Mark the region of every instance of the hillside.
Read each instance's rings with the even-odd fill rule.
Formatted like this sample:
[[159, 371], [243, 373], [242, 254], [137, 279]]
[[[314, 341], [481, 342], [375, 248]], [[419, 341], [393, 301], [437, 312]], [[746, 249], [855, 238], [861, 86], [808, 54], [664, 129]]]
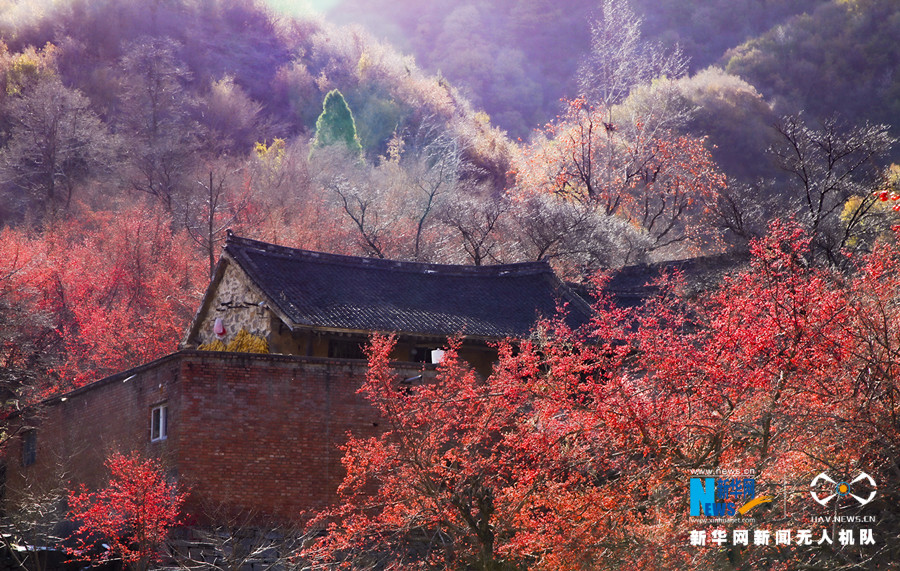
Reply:
[[[415, 56], [418, 63], [431, 72], [439, 72], [467, 95], [477, 107], [484, 109], [496, 124], [515, 137], [528, 138], [534, 129], [553, 119], [560, 111], [559, 99], [577, 97], [576, 71], [590, 49], [590, 22], [594, 19], [599, 3], [595, 0], [578, 0], [561, 4], [547, 0], [493, 0], [486, 2], [459, 0], [438, 3], [380, 0], [341, 0], [328, 10], [328, 18], [336, 22], [358, 24]], [[829, 0], [706, 1], [660, 0], [631, 0], [632, 9], [644, 19], [643, 39], [670, 47], [679, 44], [690, 60], [691, 71], [696, 72], [719, 60], [725, 51], [761, 34], [793, 15], [801, 14]]]
[[900, 31], [900, 4], [891, 0], [845, 0], [824, 4], [811, 13], [785, 20], [766, 33], [731, 50], [724, 60], [728, 72], [742, 77], [758, 88], [780, 113], [793, 113], [801, 111], [814, 118], [824, 118], [836, 113], [851, 123], [870, 121], [893, 125], [895, 134], [900, 125], [900, 47], [896, 40]]
[[[281, 19], [254, 1], [175, 2], [162, 5], [114, 0], [76, 1], [50, 4], [42, 11], [26, 2], [12, 3], [7, 13], [22, 15], [0, 22], [0, 35], [10, 53], [53, 44], [54, 62], [64, 83], [83, 92], [106, 123], [119, 126], [125, 118], [122, 87], [129, 83], [128, 74], [140, 72], [124, 69], [124, 60], [150, 38], [166, 43], [174, 68], [158, 70], [177, 79], [182, 91], [178, 102], [182, 113], [191, 115], [206, 129], [224, 129], [244, 153], [256, 142], [279, 137], [310, 136], [325, 93], [336, 88], [342, 91], [356, 113], [361, 140], [371, 156], [382, 153], [394, 131], [415, 130], [423, 117], [434, 116], [477, 139], [480, 125], [467, 101], [446, 85], [420, 71], [413, 62], [394, 49], [357, 32], [339, 31], [315, 19]], [[244, 100], [242, 114], [220, 109], [210, 115], [201, 110], [213, 104], [213, 85], [233, 84], [231, 98]]]

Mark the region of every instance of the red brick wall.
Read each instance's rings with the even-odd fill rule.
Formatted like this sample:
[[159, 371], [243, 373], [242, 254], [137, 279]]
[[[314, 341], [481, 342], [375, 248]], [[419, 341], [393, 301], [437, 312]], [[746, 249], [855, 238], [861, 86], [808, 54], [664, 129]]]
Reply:
[[150, 443], [150, 407], [154, 404], [166, 400], [178, 405], [178, 355], [172, 355], [125, 373], [113, 376], [68, 394], [62, 399], [56, 398], [39, 408], [37, 413], [20, 419], [15, 424], [36, 429], [37, 450], [34, 465], [22, 466], [22, 438], [14, 438], [7, 444], [5, 461], [7, 470], [6, 500], [16, 504], [24, 490], [47, 490], [57, 487], [71, 488], [81, 482], [92, 488], [106, 481], [105, 458], [112, 452], [138, 450], [144, 455], [158, 457], [167, 465], [172, 465], [172, 441]]
[[[59, 480], [59, 467], [65, 467], [71, 481], [96, 486], [105, 480], [102, 461], [111, 450], [136, 451], [161, 458], [170, 474], [192, 493], [188, 509], [200, 520], [214, 510], [251, 512], [258, 517], [299, 520], [305, 512], [321, 509], [336, 498], [336, 489], [343, 476], [338, 445], [344, 442], [349, 431], [358, 436], [376, 435], [382, 428], [376, 413], [357, 392], [366, 370], [363, 362], [331, 359], [186, 351], [177, 353], [127, 373], [108, 378], [48, 404], [34, 424], [37, 428], [37, 461], [31, 466], [22, 468], [19, 442], [12, 442], [7, 460], [9, 502], [30, 482], [50, 483]], [[169, 406], [168, 439], [150, 443], [150, 409], [164, 400]], [[422, 373], [417, 365], [398, 366], [398, 374], [412, 376]]]

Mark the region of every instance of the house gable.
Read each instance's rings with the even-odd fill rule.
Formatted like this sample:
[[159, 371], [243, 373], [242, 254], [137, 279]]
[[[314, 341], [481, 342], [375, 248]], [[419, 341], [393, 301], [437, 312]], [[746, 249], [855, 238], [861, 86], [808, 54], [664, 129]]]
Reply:
[[238, 264], [225, 253], [217, 264], [215, 273], [182, 345], [186, 348], [195, 348], [204, 344], [209, 344], [220, 338], [213, 331], [216, 319], [220, 319], [225, 327], [224, 340], [232, 338], [242, 329], [251, 334], [268, 340], [273, 327], [273, 319], [282, 320], [279, 316], [273, 314], [266, 295], [257, 288]]

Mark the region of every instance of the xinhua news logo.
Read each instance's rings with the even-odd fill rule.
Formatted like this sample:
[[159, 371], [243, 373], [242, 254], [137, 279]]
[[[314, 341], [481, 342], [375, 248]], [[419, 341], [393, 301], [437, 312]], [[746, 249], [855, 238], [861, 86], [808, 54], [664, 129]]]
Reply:
[[741, 477], [717, 478], [690, 478], [690, 503], [689, 514], [693, 517], [732, 517], [736, 515], [744, 515], [754, 507], [762, 503], [770, 502], [773, 498], [769, 496], [756, 496], [756, 483], [755, 478]]

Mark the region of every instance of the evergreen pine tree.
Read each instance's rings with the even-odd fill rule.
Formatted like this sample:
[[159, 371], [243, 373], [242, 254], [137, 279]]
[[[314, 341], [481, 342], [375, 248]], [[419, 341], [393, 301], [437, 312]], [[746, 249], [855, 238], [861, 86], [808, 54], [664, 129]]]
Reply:
[[313, 144], [314, 148], [319, 148], [337, 144], [343, 144], [353, 153], [358, 155], [362, 153], [362, 148], [357, 135], [354, 118], [350, 109], [340, 91], [336, 89], [328, 93], [324, 99], [323, 110], [316, 122], [316, 134]]

